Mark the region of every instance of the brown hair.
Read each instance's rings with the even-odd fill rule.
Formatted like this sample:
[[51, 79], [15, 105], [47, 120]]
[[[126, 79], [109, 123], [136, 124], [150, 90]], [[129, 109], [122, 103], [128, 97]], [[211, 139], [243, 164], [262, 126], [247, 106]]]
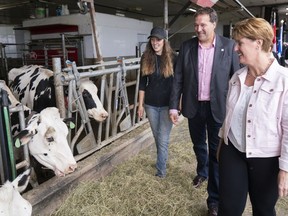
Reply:
[[216, 11], [213, 8], [209, 7], [202, 7], [204, 8], [199, 8], [194, 15], [194, 19], [195, 18], [200, 15], [209, 15], [210, 21], [212, 23], [216, 23], [217, 25], [218, 20], [218, 16]]
[[256, 40], [258, 39], [263, 40], [262, 50], [266, 52], [270, 52], [272, 47], [273, 47], [273, 42], [272, 42], [274, 35], [274, 33], [272, 27], [269, 22], [262, 18], [249, 18], [244, 20], [243, 20], [236, 23], [232, 33], [233, 37], [233, 39], [237, 41], [244, 37], [249, 39], [252, 40]]
[[[142, 56], [141, 61], [141, 69], [142, 75], [149, 75], [155, 72], [156, 64], [156, 55], [154, 50], [151, 44], [151, 39], [149, 39], [149, 41], [146, 46], [146, 48]], [[163, 51], [162, 50], [161, 61], [160, 70], [163, 76], [166, 78], [173, 75], [174, 74], [173, 67], [173, 57], [174, 57], [172, 48], [167, 40], [164, 40]]]

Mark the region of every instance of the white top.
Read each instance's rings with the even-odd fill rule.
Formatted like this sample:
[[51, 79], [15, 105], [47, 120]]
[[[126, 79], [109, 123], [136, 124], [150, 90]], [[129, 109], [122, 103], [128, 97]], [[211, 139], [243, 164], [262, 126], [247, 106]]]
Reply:
[[240, 94], [239, 98], [237, 102], [232, 116], [231, 127], [229, 131], [228, 136], [229, 139], [236, 148], [241, 152], [246, 152], [246, 130], [245, 132], [246, 125], [246, 121], [247, 109], [249, 101], [253, 91], [253, 86], [247, 87], [249, 86], [243, 85], [243, 88]]

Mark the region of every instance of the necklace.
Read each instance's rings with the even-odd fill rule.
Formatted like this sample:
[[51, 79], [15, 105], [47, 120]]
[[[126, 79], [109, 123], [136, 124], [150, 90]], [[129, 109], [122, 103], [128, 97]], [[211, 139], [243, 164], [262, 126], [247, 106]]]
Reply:
[[272, 59], [269, 59], [269, 62], [267, 66], [264, 70], [264, 71], [257, 75], [252, 74], [249, 69], [248, 67], [248, 70], [247, 74], [252, 77], [256, 79], [258, 76], [263, 76], [267, 71], [273, 62], [274, 59], [270, 58]]

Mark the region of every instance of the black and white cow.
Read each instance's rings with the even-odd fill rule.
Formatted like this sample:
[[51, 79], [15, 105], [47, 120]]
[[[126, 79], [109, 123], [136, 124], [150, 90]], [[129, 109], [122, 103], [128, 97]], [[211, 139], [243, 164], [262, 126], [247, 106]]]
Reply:
[[[15, 138], [15, 139], [19, 138], [23, 144], [28, 144], [28, 148], [30, 153], [39, 163], [48, 168], [54, 171], [56, 176], [64, 176], [72, 172], [77, 168], [77, 164], [70, 149], [67, 139], [68, 132], [68, 128], [65, 122], [64, 123], [65, 119], [60, 118], [59, 110], [55, 107], [50, 107], [43, 109], [40, 113], [32, 114], [31, 120], [29, 120], [25, 129], [19, 132], [19, 119], [17, 113], [12, 113], [10, 117], [12, 126], [11, 131]], [[0, 88], [7, 92], [11, 107], [22, 106], [12, 93], [5, 83], [0, 82]], [[28, 114], [31, 114], [31, 110], [27, 107], [24, 106], [26, 114], [25, 112], [24, 114], [26, 118]]]
[[24, 191], [26, 188], [28, 184], [30, 176], [30, 169], [28, 169], [17, 177], [16, 179], [11, 182], [9, 181], [5, 182], [3, 186], [0, 189], [0, 215], [7, 216], [31, 216], [32, 214], [32, 206], [27, 200], [22, 197], [20, 193]]
[[[17, 68], [11, 69], [8, 74], [9, 81], [11, 85], [12, 92], [19, 101], [30, 108], [34, 111], [39, 112], [47, 107], [56, 107], [55, 91], [53, 78], [53, 71], [50, 70], [38, 65], [30, 65]], [[97, 93], [98, 89], [94, 83], [88, 79], [80, 80], [80, 86], [79, 88], [83, 96], [89, 118], [93, 118], [97, 121], [102, 122], [108, 117], [108, 113], [107, 113], [98, 97]]]

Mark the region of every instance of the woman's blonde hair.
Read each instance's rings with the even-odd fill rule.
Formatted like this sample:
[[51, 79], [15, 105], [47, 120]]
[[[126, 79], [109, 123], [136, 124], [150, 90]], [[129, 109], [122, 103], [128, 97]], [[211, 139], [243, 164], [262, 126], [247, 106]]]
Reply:
[[[168, 41], [164, 39], [164, 43], [162, 52], [161, 59], [160, 71], [165, 78], [166, 78], [173, 75], [174, 74], [173, 67], [173, 60], [174, 54], [173, 56], [173, 51]], [[149, 39], [149, 41], [146, 46], [146, 48], [142, 56], [141, 61], [141, 69], [142, 75], [149, 75], [155, 72], [156, 64], [156, 55], [154, 50], [151, 44], [151, 39]]]
[[244, 37], [252, 40], [256, 40], [258, 39], [263, 40], [262, 50], [266, 52], [270, 52], [273, 46], [273, 41], [274, 33], [272, 27], [269, 22], [262, 18], [250, 18], [243, 20], [235, 24], [232, 35], [234, 40], [239, 40]]

